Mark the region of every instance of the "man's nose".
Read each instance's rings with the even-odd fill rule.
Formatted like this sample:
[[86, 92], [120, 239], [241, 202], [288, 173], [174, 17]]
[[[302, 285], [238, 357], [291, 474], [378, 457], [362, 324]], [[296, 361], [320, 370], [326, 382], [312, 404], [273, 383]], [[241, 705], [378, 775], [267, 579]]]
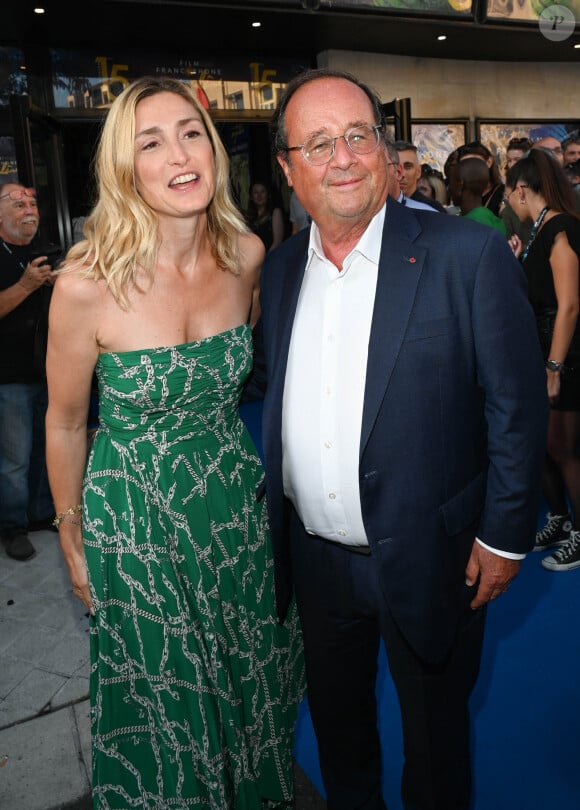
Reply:
[[334, 151], [332, 159], [340, 163], [350, 163], [355, 157], [353, 151], [349, 148], [344, 135], [343, 135], [336, 138], [334, 142]]

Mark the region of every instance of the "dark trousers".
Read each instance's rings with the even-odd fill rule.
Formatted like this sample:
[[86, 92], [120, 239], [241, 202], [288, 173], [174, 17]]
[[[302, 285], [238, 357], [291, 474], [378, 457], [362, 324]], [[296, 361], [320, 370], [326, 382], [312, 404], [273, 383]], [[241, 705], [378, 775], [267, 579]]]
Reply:
[[382, 637], [401, 708], [405, 762], [401, 788], [405, 810], [467, 810], [470, 804], [471, 785], [469, 697], [478, 675], [486, 610], [467, 611], [456, 642], [448, 657], [438, 666], [424, 662], [411, 650], [395, 623], [380, 588], [373, 557], [354, 553], [305, 532], [297, 517], [293, 515], [292, 562], [297, 602], [304, 634], [309, 707], [318, 743], [321, 770], [327, 795], [327, 810], [386, 810], [381, 789], [381, 756], [375, 693], [379, 645]]
[[26, 531], [30, 521], [45, 520], [55, 513], [48, 481], [45, 457], [45, 420], [47, 405], [47, 392], [45, 383], [7, 383], [0, 385], [0, 530], [7, 538], [19, 531]]

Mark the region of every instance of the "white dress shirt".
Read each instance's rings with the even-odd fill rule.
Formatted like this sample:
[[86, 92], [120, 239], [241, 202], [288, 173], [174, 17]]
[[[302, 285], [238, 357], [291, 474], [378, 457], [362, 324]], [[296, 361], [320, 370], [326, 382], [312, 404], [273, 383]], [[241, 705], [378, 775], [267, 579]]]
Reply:
[[373, 219], [357, 245], [345, 259], [341, 272], [324, 256], [316, 223], [311, 224], [308, 260], [297, 307], [290, 346], [284, 394], [282, 424], [284, 489], [295, 507], [307, 531], [331, 540], [354, 545], [367, 544], [359, 494], [359, 455], [368, 348], [385, 212], [384, 205]]
[[[345, 545], [368, 545], [362, 514], [359, 484], [359, 458], [368, 350], [386, 209], [384, 205], [372, 220], [358, 243], [345, 259], [341, 271], [325, 257], [316, 223], [311, 224], [307, 263], [298, 301], [290, 345], [283, 400], [282, 425], [284, 492], [291, 501], [308, 532]], [[496, 550], [479, 541], [487, 549], [507, 558], [519, 559], [525, 556]]]

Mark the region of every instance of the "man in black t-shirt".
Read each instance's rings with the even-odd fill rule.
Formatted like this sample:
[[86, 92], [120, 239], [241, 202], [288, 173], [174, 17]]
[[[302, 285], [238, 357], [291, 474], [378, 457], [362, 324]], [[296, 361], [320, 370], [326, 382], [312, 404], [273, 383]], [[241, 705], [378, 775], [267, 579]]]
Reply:
[[39, 217], [35, 191], [17, 183], [0, 183], [0, 531], [8, 556], [18, 560], [27, 560], [36, 552], [28, 535], [29, 528], [47, 526], [54, 512], [46, 471], [44, 422], [47, 403], [45, 375], [45, 355], [48, 305], [52, 284], [51, 267], [44, 257], [33, 258], [31, 243], [38, 229]]

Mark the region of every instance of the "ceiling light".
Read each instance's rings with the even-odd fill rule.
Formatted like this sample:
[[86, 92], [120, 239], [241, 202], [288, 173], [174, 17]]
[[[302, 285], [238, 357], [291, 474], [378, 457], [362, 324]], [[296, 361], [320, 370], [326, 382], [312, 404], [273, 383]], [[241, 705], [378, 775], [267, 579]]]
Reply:
[[445, 35], [439, 35], [437, 38], [438, 41], [445, 41], [447, 38], [447, 36]]
[[261, 22], [257, 21], [253, 21], [255, 22], [252, 22], [252, 27], [257, 28], [261, 27]]
[[45, 13], [45, 9], [42, 7], [38, 7], [34, 8], [34, 13], [39, 14], [43, 14]]
[[576, 49], [580, 49], [580, 43], [575, 43], [573, 47]]

